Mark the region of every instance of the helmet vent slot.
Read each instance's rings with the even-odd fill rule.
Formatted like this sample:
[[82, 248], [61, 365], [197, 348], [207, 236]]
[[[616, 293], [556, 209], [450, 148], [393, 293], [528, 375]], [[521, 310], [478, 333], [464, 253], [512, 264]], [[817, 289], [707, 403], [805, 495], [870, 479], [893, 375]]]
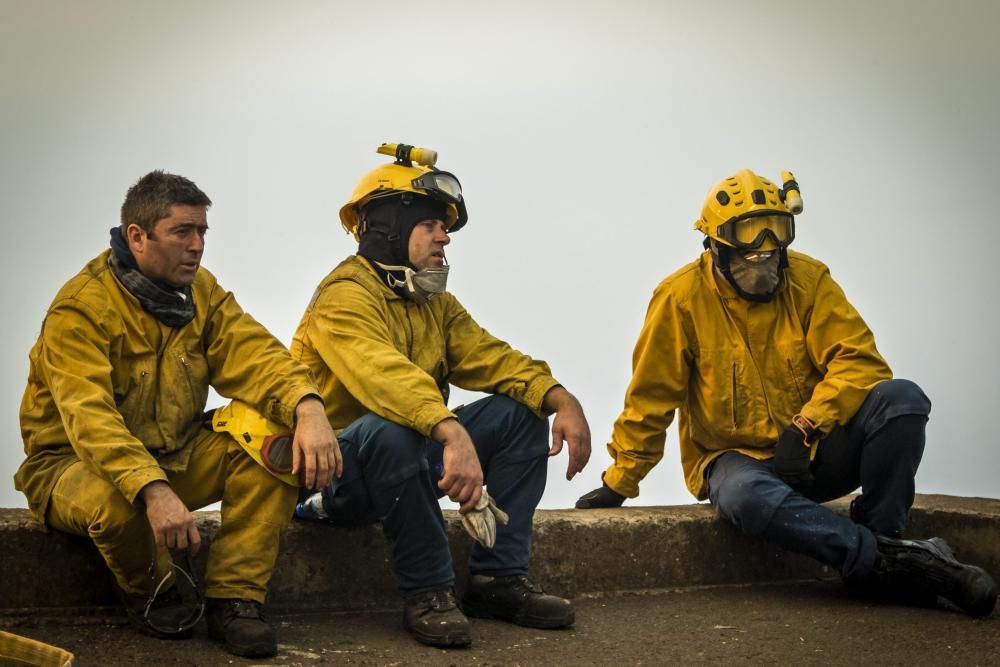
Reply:
[[755, 204], [760, 205], [764, 204], [766, 200], [765, 197], [764, 191], [760, 189], [755, 189], [751, 194], [752, 199]]

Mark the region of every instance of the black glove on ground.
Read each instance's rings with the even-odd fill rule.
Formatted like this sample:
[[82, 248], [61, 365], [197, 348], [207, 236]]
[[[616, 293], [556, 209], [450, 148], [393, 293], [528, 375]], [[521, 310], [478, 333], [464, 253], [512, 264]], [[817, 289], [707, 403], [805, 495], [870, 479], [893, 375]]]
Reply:
[[578, 509], [586, 509], [620, 507], [623, 503], [626, 497], [619, 494], [606, 485], [601, 485], [603, 486], [590, 492], [580, 497], [574, 506]]
[[794, 425], [789, 425], [780, 436], [775, 449], [774, 466], [775, 473], [794, 490], [805, 495], [812, 489], [813, 477], [810, 470], [810, 447], [805, 444], [805, 437], [802, 431]]

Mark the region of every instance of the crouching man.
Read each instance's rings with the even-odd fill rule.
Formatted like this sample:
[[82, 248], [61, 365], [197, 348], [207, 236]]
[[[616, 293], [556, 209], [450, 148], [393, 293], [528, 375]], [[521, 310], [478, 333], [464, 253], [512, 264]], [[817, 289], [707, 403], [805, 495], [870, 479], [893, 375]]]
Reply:
[[131, 622], [141, 631], [162, 638], [188, 638], [200, 615], [187, 607], [174, 584], [174, 566], [168, 549], [197, 551], [201, 540], [190, 511], [221, 500], [222, 523], [208, 556], [206, 583], [208, 632], [237, 656], [275, 656], [275, 632], [260, 613], [283, 531], [298, 493], [259, 465], [227, 433], [216, 433], [201, 426], [209, 385], [225, 396], [239, 398], [295, 432], [293, 447], [297, 470], [307, 485], [324, 487], [341, 465], [336, 441], [309, 373], [200, 266], [211, 201], [191, 180], [155, 170], [130, 187], [121, 210], [121, 226], [111, 229], [111, 248], [101, 253], [60, 289], [47, 312], [39, 338], [30, 353], [30, 372], [19, 415], [27, 455], [15, 476], [16, 487], [25, 493], [35, 518], [55, 529], [92, 538], [113, 574]]

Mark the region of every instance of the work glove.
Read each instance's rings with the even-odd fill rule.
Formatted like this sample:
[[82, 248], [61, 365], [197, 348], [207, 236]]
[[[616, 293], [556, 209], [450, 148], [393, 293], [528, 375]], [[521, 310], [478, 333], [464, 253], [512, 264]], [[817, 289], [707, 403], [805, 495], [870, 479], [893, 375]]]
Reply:
[[496, 522], [498, 521], [505, 526], [509, 520], [508, 515], [497, 506], [484, 487], [481, 497], [474, 508], [461, 517], [463, 527], [469, 535], [484, 547], [491, 550], [494, 545], [496, 538]]
[[576, 503], [575, 508], [580, 509], [609, 508], [620, 507], [626, 498], [612, 489], [605, 484], [600, 487], [580, 497]]
[[811, 421], [800, 415], [795, 415], [790, 425], [781, 434], [776, 446], [774, 461], [774, 472], [794, 490], [805, 495], [812, 489], [813, 479], [810, 468], [810, 454], [812, 445], [819, 440], [822, 434], [817, 430]]

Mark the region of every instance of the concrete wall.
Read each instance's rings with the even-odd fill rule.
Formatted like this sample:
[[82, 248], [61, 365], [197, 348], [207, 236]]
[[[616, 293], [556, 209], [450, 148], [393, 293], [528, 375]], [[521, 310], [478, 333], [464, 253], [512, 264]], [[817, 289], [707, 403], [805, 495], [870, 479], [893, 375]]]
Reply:
[[[776, 550], [759, 540], [744, 538], [730, 525], [718, 519], [708, 505], [582, 511], [568, 510], [536, 512], [532, 560], [532, 574], [548, 591], [566, 596], [598, 592], [836, 577], [836, 573], [808, 559]], [[385, 543], [378, 526], [347, 530], [314, 523], [294, 522], [284, 535], [280, 558], [272, 582], [269, 601], [274, 609], [351, 609], [396, 607], [399, 603], [389, 568]], [[0, 615], [15, 616], [89, 614], [115, 604], [109, 575], [96, 551], [88, 540], [43, 530], [25, 510], [0, 510]], [[910, 537], [944, 536], [961, 559], [984, 567], [995, 576], [1000, 575], [1000, 500], [919, 495], [911, 515]], [[460, 588], [466, 576], [464, 565], [472, 545], [453, 512], [446, 513]], [[219, 525], [218, 512], [198, 513], [199, 528], [208, 547]], [[196, 568], [204, 568], [205, 548], [196, 561]], [[846, 514], [846, 501], [830, 505]]]

